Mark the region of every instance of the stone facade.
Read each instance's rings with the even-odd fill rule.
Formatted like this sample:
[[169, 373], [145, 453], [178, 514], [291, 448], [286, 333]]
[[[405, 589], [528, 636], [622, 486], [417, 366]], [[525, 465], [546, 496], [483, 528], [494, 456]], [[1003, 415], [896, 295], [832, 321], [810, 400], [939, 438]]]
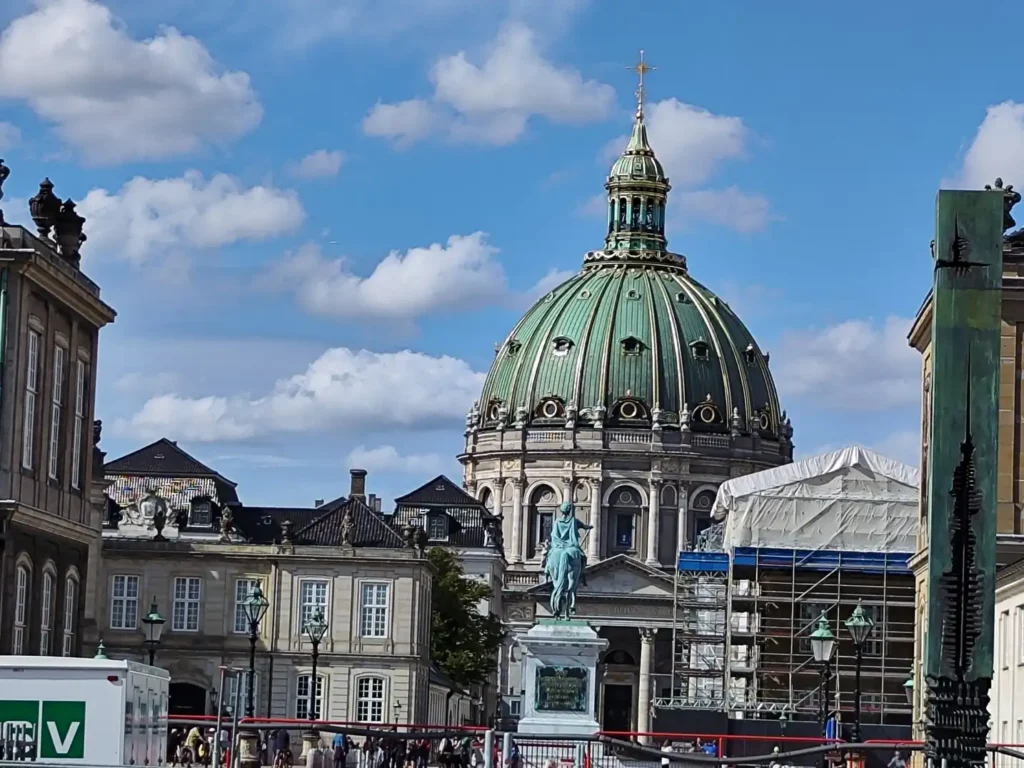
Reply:
[[[3, 353], [2, 400], [0, 411], [0, 529], [0, 627], [0, 654], [79, 655], [83, 630], [93, 624], [91, 590], [100, 539], [100, 486], [94, 484], [93, 422], [99, 330], [114, 320], [115, 311], [101, 300], [99, 287], [81, 271], [76, 237], [61, 237], [62, 246], [49, 236], [35, 236], [24, 228], [3, 223], [0, 217], [0, 340]], [[81, 231], [81, 220], [53, 197], [51, 184], [42, 210], [32, 209], [41, 233], [50, 231], [60, 216], [58, 234], [66, 235], [69, 223]]]
[[1024, 562], [1004, 569], [998, 576], [996, 591], [996, 615], [994, 657], [994, 673], [990, 704], [992, 727], [990, 742], [1011, 745], [1019, 751], [1024, 744], [1024, 697], [1019, 693], [1024, 685]]
[[148, 657], [141, 619], [154, 603], [166, 620], [155, 662], [172, 673], [171, 713], [206, 713], [213, 710], [212, 692], [230, 707], [231, 691], [219, 691], [219, 665], [248, 669], [250, 642], [239, 602], [252, 582], [259, 582], [270, 603], [256, 646], [256, 716], [304, 717], [307, 713], [308, 676], [311, 672], [311, 644], [302, 631], [303, 615], [313, 603], [323, 606], [329, 629], [321, 644], [317, 674], [323, 686], [318, 714], [322, 718], [384, 722], [421, 722], [429, 707], [429, 636], [431, 575], [423, 556], [414, 549], [328, 549], [316, 546], [228, 544], [182, 540], [161, 542], [108, 536], [103, 545], [103, 567], [97, 590], [97, 609], [107, 656], [143, 660]]

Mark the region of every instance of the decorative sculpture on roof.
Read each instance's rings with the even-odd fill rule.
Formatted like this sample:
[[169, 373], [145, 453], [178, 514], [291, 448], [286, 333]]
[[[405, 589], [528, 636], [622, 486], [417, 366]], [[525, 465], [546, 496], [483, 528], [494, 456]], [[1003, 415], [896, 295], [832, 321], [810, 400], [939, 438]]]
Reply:
[[60, 207], [54, 223], [55, 231], [55, 238], [60, 254], [74, 266], [78, 266], [80, 262], [80, 250], [87, 238], [83, 231], [86, 219], [76, 212], [76, 205], [70, 197]]
[[293, 543], [293, 524], [291, 520], [286, 520], [281, 523], [282, 537], [282, 544], [289, 544]]
[[354, 546], [355, 530], [355, 523], [352, 509], [349, 504], [344, 511], [341, 523], [341, 541], [343, 546]]
[[11, 175], [11, 169], [4, 165], [4, 159], [0, 156], [0, 200], [4, 200], [4, 182], [7, 181], [7, 177]]
[[580, 530], [589, 531], [593, 527], [578, 520], [575, 515], [575, 507], [569, 500], [560, 505], [558, 518], [553, 522], [551, 532], [548, 539], [548, 547], [543, 557], [543, 566], [545, 574], [552, 585], [550, 608], [553, 616], [557, 618], [567, 619], [576, 612], [576, 597], [586, 563], [586, 556], [581, 546]]
[[1002, 178], [996, 178], [994, 185], [985, 185], [985, 191], [1002, 191], [1004, 195], [1004, 232], [1011, 229], [1017, 224], [1011, 214], [1011, 210], [1017, 203], [1021, 202], [1022, 197], [1019, 192], [1015, 191], [1012, 185], [1004, 185]]
[[98, 446], [101, 440], [102, 428], [102, 420], [96, 419], [93, 423], [93, 445]]
[[55, 185], [46, 177], [40, 184], [39, 192], [29, 200], [29, 207], [31, 216], [37, 227], [40, 236], [48, 238], [60, 215], [62, 205], [60, 200], [53, 192]]
[[221, 512], [220, 519], [220, 543], [227, 543], [231, 541], [231, 537], [235, 530], [232, 510], [228, 507], [224, 507]]

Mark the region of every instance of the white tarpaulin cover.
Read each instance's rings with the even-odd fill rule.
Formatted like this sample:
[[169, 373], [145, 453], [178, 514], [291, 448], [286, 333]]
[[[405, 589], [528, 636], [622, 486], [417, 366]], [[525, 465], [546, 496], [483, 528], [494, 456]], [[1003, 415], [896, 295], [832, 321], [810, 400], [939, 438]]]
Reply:
[[871, 552], [915, 552], [918, 525], [919, 471], [914, 468], [861, 447], [853, 446], [728, 481], [719, 488], [713, 508], [714, 519], [725, 520], [724, 546], [728, 552], [738, 547], [817, 549]]

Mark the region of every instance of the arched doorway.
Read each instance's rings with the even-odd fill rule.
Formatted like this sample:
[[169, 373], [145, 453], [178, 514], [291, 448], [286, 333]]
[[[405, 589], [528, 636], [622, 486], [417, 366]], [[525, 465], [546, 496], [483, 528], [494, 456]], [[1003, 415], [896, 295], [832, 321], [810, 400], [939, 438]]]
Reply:
[[529, 523], [527, 549], [526, 553], [528, 558], [535, 558], [540, 552], [542, 543], [548, 540], [551, 532], [554, 515], [558, 505], [558, 498], [553, 489], [542, 484], [533, 490], [529, 502]]
[[207, 691], [202, 687], [188, 682], [172, 682], [169, 687], [169, 696], [168, 709], [170, 715], [193, 716], [207, 714]]

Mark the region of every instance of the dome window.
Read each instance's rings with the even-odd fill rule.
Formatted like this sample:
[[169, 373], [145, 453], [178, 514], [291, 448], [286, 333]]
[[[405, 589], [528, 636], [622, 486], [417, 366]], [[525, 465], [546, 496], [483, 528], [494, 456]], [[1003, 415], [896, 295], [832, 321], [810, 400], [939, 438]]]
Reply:
[[630, 336], [620, 340], [621, 348], [624, 355], [640, 355], [644, 350], [645, 346], [642, 341], [634, 336]]
[[679, 303], [687, 304], [691, 303], [689, 298], [684, 292], [680, 291], [675, 294], [675, 300]]
[[515, 356], [521, 349], [522, 345], [519, 341], [515, 340], [511, 340], [507, 343], [506, 348], [508, 356]]
[[757, 352], [752, 343], [748, 344], [744, 351], [744, 358], [748, 366], [749, 365], [755, 365], [757, 361]]
[[502, 404], [500, 400], [492, 400], [488, 407], [486, 415], [489, 421], [499, 421], [501, 417], [501, 410]]
[[644, 420], [647, 416], [645, 408], [639, 401], [632, 399], [626, 399], [619, 403], [615, 410], [615, 415], [620, 419], [626, 421], [631, 421]]
[[710, 348], [707, 342], [699, 340], [691, 343], [691, 347], [693, 356], [696, 360], [707, 361], [710, 357]]
[[588, 290], [584, 290], [579, 293], [578, 298], [582, 300], [585, 300], [591, 298], [591, 294]]
[[631, 300], [636, 300], [640, 298], [640, 293], [634, 289], [630, 289], [627, 293], [627, 298]]
[[555, 419], [564, 417], [564, 407], [561, 401], [557, 398], [552, 397], [544, 400], [539, 406], [538, 411], [540, 417], [548, 419]]
[[568, 354], [574, 344], [572, 340], [564, 336], [560, 336], [553, 339], [552, 342], [553, 353], [557, 356], [564, 356]]
[[693, 412], [693, 418], [698, 424], [709, 425], [722, 423], [721, 415], [717, 408], [710, 400], [710, 394], [708, 400], [698, 406]]

